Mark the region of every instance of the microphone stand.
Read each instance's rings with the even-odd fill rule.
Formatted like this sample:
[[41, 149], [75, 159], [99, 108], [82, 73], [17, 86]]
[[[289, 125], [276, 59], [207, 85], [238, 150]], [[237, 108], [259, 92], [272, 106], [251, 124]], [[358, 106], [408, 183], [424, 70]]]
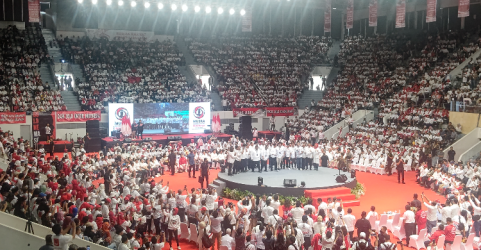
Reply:
[[30, 209], [30, 191], [33, 186], [33, 180], [31, 179], [30, 178], [28, 187], [29, 187], [27, 195], [27, 215], [26, 213], [27, 220], [25, 228], [26, 233], [28, 229], [28, 233], [35, 234], [34, 231], [31, 218], [32, 217]]

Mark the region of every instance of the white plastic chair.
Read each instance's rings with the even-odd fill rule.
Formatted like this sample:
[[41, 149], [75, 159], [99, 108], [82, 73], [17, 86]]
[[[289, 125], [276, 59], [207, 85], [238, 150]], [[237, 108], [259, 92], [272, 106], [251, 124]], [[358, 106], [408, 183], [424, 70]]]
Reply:
[[365, 165], [358, 165], [359, 169], [359, 171], [367, 172], [367, 166]]
[[419, 234], [420, 235], [411, 235], [410, 238], [409, 247], [412, 247], [417, 249], [418, 250], [422, 248], [425, 248], [424, 243], [424, 239], [426, 235], [427, 231], [427, 229], [422, 229]]
[[475, 235], [474, 233], [470, 233], [468, 237], [466, 243], [461, 243], [461, 250], [473, 250], [473, 243]]
[[462, 236], [460, 235], [456, 235], [453, 241], [453, 244], [447, 244], [446, 246], [446, 250], [461, 250], [461, 248]]
[[182, 239], [188, 239], [186, 240], [190, 239], [190, 231], [188, 227], [187, 223], [181, 223], [180, 225], [181, 233], [179, 238]]
[[444, 248], [445, 239], [445, 235], [440, 235], [442, 236], [439, 236], [436, 247], [437, 250], [440, 250]]
[[399, 221], [399, 225], [395, 226], [394, 225], [393, 235], [399, 239], [400, 240], [402, 240], [406, 238], [404, 225], [403, 220], [403, 218], [400, 218]]
[[394, 227], [392, 226], [398, 225], [400, 217], [400, 214], [399, 213], [395, 213], [393, 216], [393, 219], [388, 219], [386, 225], [387, 229], [392, 232]]
[[198, 233], [197, 232], [197, 228], [195, 224], [190, 224], [190, 236], [189, 241], [197, 242]]
[[388, 215], [386, 214], [382, 214], [380, 218], [380, 220], [375, 222], [375, 229], [378, 233], [380, 231], [382, 226], [386, 226], [387, 225], [387, 221]]

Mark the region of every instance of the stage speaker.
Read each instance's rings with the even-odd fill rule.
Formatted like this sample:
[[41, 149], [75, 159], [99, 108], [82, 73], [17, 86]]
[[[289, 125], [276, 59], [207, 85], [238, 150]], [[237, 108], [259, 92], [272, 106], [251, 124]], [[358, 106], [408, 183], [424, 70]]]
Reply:
[[89, 137], [94, 138], [96, 138], [100, 137], [100, 133], [99, 128], [87, 128], [86, 131], [89, 135]]
[[205, 129], [204, 132], [206, 134], [211, 134], [213, 131], [210, 129]]
[[242, 125], [247, 124], [249, 124], [250, 127], [252, 122], [252, 117], [250, 116], [241, 116], [239, 119], [239, 123], [244, 124]]
[[355, 178], [356, 176], [356, 170], [352, 169], [354, 170], [351, 170], [351, 178]]
[[346, 182], [348, 178], [347, 177], [345, 174], [340, 174], [342, 175], [338, 175], [336, 178], [336, 182], [341, 183], [342, 183]]
[[131, 138], [125, 138], [124, 141], [126, 143], [131, 143], [132, 142]]
[[297, 183], [296, 179], [284, 179], [284, 186], [287, 187], [296, 187], [297, 185]]
[[262, 186], [263, 184], [263, 177], [258, 177], [258, 186]]
[[99, 128], [99, 121], [97, 120], [90, 120], [86, 122], [86, 126], [87, 130], [89, 128]]
[[147, 141], [149, 141], [153, 139], [151, 137], [147, 137], [142, 140]]

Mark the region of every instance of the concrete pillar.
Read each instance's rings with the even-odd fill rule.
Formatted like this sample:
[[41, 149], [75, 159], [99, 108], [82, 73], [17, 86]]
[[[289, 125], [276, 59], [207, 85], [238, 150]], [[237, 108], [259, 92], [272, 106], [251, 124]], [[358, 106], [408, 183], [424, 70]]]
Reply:
[[461, 29], [465, 29], [465, 17], [461, 17]]
[[417, 29], [417, 23], [418, 13], [415, 9], [414, 14], [414, 29]]

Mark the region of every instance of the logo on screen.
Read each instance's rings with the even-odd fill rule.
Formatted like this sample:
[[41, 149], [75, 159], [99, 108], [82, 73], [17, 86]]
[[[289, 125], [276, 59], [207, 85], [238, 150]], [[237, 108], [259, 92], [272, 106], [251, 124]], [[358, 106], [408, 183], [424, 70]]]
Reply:
[[195, 108], [194, 111], [194, 117], [198, 119], [202, 119], [203, 118], [205, 114], [205, 109], [201, 106], [199, 106]]
[[129, 114], [127, 109], [122, 107], [118, 108], [115, 112], [115, 116], [117, 120], [120, 120], [125, 116], [129, 117]]

